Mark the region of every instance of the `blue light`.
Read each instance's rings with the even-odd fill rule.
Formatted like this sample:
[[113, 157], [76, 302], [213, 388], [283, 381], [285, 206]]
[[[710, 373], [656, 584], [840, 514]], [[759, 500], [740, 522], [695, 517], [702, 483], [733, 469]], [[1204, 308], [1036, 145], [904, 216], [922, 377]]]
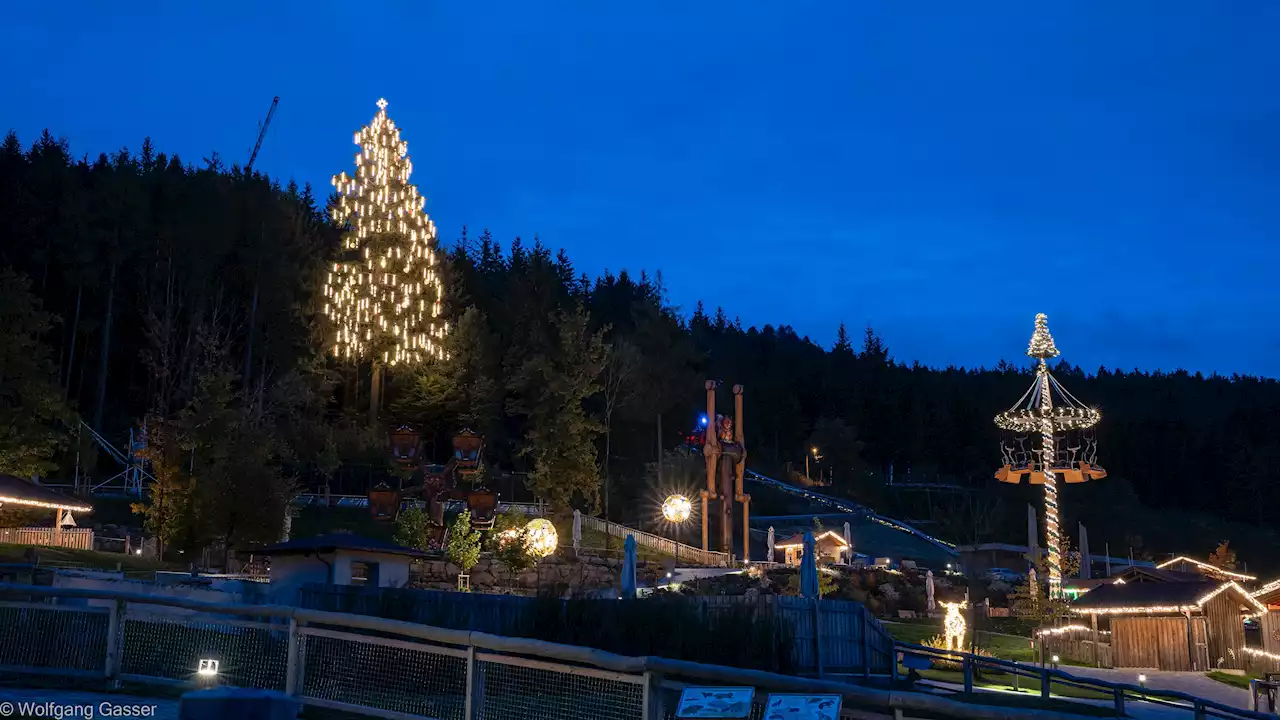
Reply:
[[700, 418], [700, 423], [703, 427], [704, 426], [708, 425], [708, 418], [704, 413]]

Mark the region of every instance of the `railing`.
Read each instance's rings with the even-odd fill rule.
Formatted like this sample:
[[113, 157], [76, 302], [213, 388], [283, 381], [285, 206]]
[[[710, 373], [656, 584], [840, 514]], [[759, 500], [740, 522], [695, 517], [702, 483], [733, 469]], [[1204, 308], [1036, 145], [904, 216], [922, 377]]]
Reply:
[[0, 543], [8, 543], [90, 550], [94, 550], [94, 530], [87, 528], [64, 528], [59, 532], [55, 532], [54, 528], [36, 527], [19, 527], [17, 528], [0, 528]]
[[[444, 629], [385, 619], [276, 606], [227, 605], [109, 591], [0, 584], [0, 673], [81, 678], [83, 682], [194, 687], [200, 659], [219, 660], [216, 684], [280, 691], [316, 708], [396, 720], [425, 717], [453, 720], [501, 719], [522, 720], [665, 720], [672, 717], [681, 688], [689, 685], [755, 687], [758, 711], [766, 693], [831, 693], [843, 696], [842, 719], [923, 716], [976, 720], [992, 717], [992, 708], [936, 696], [667, 659], [629, 657], [573, 646]], [[1007, 720], [1067, 720], [1068, 714], [1003, 708], [996, 713]]]
[[664, 537], [635, 529], [599, 518], [582, 515], [582, 528], [605, 533], [611, 536], [624, 538], [629, 535], [635, 536], [638, 546], [646, 547], [668, 555], [678, 556], [680, 560], [699, 565], [715, 567], [732, 567], [732, 558], [729, 554], [705, 550], [679, 543]]
[[[900, 642], [896, 644], [900, 660], [907, 661], [909, 656], [928, 659], [933, 663], [958, 667], [962, 674], [963, 692], [973, 693], [976, 684], [988, 678], [1006, 680], [1009, 688], [1019, 691], [1024, 678], [1035, 681], [1039, 686], [1040, 697], [1045, 700], [1051, 699], [1054, 685], [1097, 693], [1099, 699], [1111, 699], [1117, 717], [1124, 716], [1126, 703], [1132, 701], [1146, 702], [1155, 705], [1188, 711], [1197, 720], [1205, 718], [1222, 718], [1230, 720], [1276, 720], [1274, 715], [1233, 707], [1211, 700], [1176, 691], [1153, 689], [1141, 686], [1076, 676], [1055, 668], [1028, 663], [1022, 663]], [[900, 671], [895, 667], [895, 681]], [[989, 688], [996, 683], [985, 683]]]

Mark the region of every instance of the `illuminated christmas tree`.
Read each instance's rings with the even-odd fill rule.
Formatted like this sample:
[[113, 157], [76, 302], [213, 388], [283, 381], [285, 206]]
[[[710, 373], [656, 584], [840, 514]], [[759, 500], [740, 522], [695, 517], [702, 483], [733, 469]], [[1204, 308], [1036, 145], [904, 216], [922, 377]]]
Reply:
[[330, 349], [336, 358], [358, 362], [366, 358], [374, 364], [370, 413], [375, 419], [380, 399], [382, 368], [446, 358], [443, 342], [449, 327], [442, 317], [440, 265], [435, 226], [424, 211], [425, 199], [410, 181], [413, 166], [398, 128], [386, 113], [387, 102], [381, 98], [373, 121], [355, 134], [354, 141], [361, 149], [355, 156], [355, 177], [341, 173], [331, 180], [339, 195], [330, 211], [335, 222], [346, 225], [340, 258], [332, 265], [327, 281], [325, 310], [335, 329]]

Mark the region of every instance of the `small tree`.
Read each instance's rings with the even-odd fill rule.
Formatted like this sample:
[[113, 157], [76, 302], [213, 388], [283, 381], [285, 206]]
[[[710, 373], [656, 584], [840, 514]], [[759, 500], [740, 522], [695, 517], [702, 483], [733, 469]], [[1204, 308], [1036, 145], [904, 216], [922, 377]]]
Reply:
[[469, 511], [464, 510], [457, 515], [449, 529], [446, 550], [446, 555], [450, 562], [458, 566], [460, 574], [466, 574], [479, 562], [481, 537], [479, 532], [471, 527], [471, 516]]
[[1229, 547], [1229, 541], [1222, 541], [1210, 555], [1208, 561], [1211, 565], [1228, 570], [1235, 570], [1237, 563], [1237, 559], [1235, 551]]
[[423, 551], [431, 550], [430, 520], [423, 510], [415, 506], [404, 511], [397, 516], [395, 531], [393, 539], [397, 544]]

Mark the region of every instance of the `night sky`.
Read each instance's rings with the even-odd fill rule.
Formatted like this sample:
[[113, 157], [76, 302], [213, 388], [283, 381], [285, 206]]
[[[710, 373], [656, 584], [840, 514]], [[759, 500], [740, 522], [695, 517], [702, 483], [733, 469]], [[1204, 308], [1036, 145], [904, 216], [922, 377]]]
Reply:
[[352, 132], [371, 119], [380, 95], [403, 132], [443, 242], [453, 242], [463, 225], [566, 248], [580, 271], [661, 270], [672, 302], [688, 314], [699, 299], [749, 324], [787, 324], [829, 346], [842, 319], [855, 333], [874, 325], [898, 360], [973, 366], [1022, 357], [1036, 312], [1046, 312], [1065, 359], [1085, 367], [1159, 368], [1280, 375], [1280, 289], [1274, 279], [1280, 252], [1280, 4], [1272, 0], [1039, 2], [440, 2], [103, 2], [10, 3], [0, 57], [8, 71], [0, 90], [0, 129], [13, 128], [27, 144], [45, 127], [68, 139], [75, 155], [138, 147], [143, 137], [193, 163], [217, 150], [227, 162], [245, 162], [272, 96], [282, 98], [257, 166], [282, 180], [311, 181], [324, 198], [332, 174], [353, 168]]

